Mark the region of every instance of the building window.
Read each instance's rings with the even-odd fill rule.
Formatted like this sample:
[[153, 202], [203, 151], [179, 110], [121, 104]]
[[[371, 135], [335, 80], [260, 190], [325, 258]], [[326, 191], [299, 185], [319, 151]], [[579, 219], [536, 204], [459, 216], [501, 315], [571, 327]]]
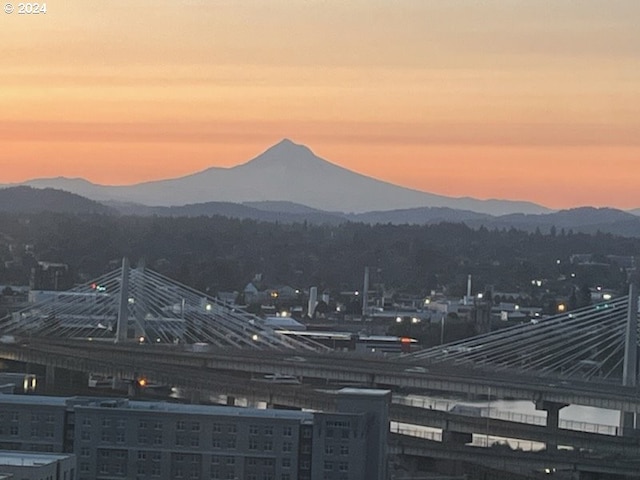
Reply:
[[143, 461], [147, 459], [147, 455], [145, 451], [139, 451], [138, 454], [138, 460], [142, 460]]
[[199, 432], [201, 427], [199, 422], [193, 422], [191, 426], [191, 430], [195, 432]]
[[340, 462], [339, 465], [339, 471], [342, 472], [348, 472], [349, 468], [349, 467], [347, 462]]
[[161, 461], [162, 457], [162, 453], [160, 452], [153, 452], [152, 456], [152, 460], [156, 462]]
[[273, 442], [270, 440], [266, 441], [265, 440], [263, 450], [266, 451], [273, 451]]
[[211, 457], [211, 463], [214, 465], [216, 465], [220, 463], [220, 459], [219, 457], [214, 455], [214, 456]]
[[121, 444], [125, 442], [125, 436], [124, 432], [117, 432], [116, 435], [116, 443], [120, 443]]
[[349, 455], [349, 446], [347, 445], [341, 445], [340, 448], [340, 454], [343, 455]]
[[154, 425], [154, 428], [157, 430], [161, 430], [163, 429], [163, 425], [161, 421], [156, 421]]
[[185, 422], [183, 421], [177, 421], [176, 424], [176, 430], [179, 431], [184, 431], [185, 429]]
[[88, 473], [90, 471], [90, 467], [89, 463], [83, 462], [80, 465], [80, 472], [84, 473]]
[[287, 426], [283, 427], [283, 436], [287, 437], [291, 437], [293, 433], [293, 430], [291, 426]]
[[228, 425], [228, 429], [227, 430], [229, 434], [236, 434], [237, 432], [237, 426], [234, 424], [230, 424], [232, 425]]
[[248, 446], [249, 450], [257, 450], [258, 448], [258, 441], [255, 439], [250, 437]]
[[190, 440], [190, 446], [194, 447], [198, 447], [200, 443], [199, 441], [199, 437], [191, 437]]
[[288, 457], [283, 457], [281, 463], [283, 468], [290, 468], [291, 466], [291, 459]]
[[148, 423], [147, 420], [142, 419], [140, 420], [139, 421], [139, 428], [142, 429], [146, 429], [148, 427]]
[[217, 438], [214, 438], [212, 441], [212, 447], [216, 449], [220, 449], [221, 447], [221, 439]]
[[270, 436], [274, 435], [273, 434], [273, 426], [265, 426], [264, 429], [264, 434]]
[[327, 471], [332, 471], [333, 469], [333, 462], [327, 461], [325, 461], [324, 464], [324, 470]]
[[89, 418], [84, 418], [82, 424], [82, 426], [87, 427], [91, 427], [92, 425], [91, 419]]
[[154, 445], [162, 445], [163, 441], [163, 437], [161, 433], [159, 434], [154, 435], [154, 439], [153, 441]]
[[124, 428], [126, 427], [126, 423], [125, 419], [120, 418], [116, 420], [118, 421], [117, 422], [116, 427], [120, 429]]
[[90, 441], [91, 439], [91, 432], [89, 431], [82, 431], [81, 434], [81, 440], [86, 441]]
[[90, 448], [86, 447], [82, 447], [80, 451], [80, 456], [83, 457], [89, 457], [90, 455]]
[[257, 435], [259, 430], [258, 426], [256, 425], [250, 425], [249, 428], [249, 434], [252, 435]]
[[103, 418], [102, 421], [102, 426], [105, 427], [110, 427], [111, 425], [111, 419], [109, 418]]

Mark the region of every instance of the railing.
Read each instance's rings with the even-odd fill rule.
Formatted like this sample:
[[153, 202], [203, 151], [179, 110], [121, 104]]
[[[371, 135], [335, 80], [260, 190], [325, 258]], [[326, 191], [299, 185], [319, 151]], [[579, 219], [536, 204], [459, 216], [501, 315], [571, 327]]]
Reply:
[[[471, 407], [478, 410], [477, 416], [486, 418], [504, 420], [519, 423], [542, 426], [546, 425], [546, 416], [499, 410], [495, 408], [490, 408], [485, 406]], [[393, 396], [393, 403], [415, 407], [443, 411], [449, 411], [459, 403], [441, 399], [420, 398], [400, 396]], [[579, 421], [559, 419], [559, 428], [569, 430], [615, 436], [618, 434], [618, 427], [616, 426]], [[465, 413], [459, 412], [451, 412], [461, 415], [465, 415]]]
[[441, 442], [442, 440], [442, 433], [439, 431], [428, 430], [428, 429], [421, 427], [410, 426], [406, 424], [402, 424], [397, 422], [391, 422], [390, 427], [390, 432], [419, 438]]

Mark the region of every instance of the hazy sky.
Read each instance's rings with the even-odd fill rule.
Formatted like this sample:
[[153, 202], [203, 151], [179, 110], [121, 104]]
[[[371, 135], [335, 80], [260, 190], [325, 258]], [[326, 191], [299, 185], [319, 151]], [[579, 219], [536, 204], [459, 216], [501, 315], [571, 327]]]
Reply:
[[318, 155], [347, 168], [412, 188], [448, 195], [531, 200], [554, 208], [589, 204], [640, 208], [640, 0], [51, 0], [44, 15], [0, 14], [0, 184], [47, 176], [84, 177], [98, 183], [121, 184], [183, 175], [212, 166], [231, 166], [248, 160], [284, 137], [309, 145]]

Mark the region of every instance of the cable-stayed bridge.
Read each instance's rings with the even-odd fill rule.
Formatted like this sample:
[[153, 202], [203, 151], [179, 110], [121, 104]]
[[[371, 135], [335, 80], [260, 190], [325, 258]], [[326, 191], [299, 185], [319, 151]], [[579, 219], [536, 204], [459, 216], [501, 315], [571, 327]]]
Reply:
[[[442, 363], [472, 367], [478, 370], [520, 372], [545, 377], [576, 378], [583, 380], [602, 381], [622, 383], [625, 364], [625, 351], [627, 347], [627, 330], [634, 327], [628, 320], [637, 318], [637, 300], [634, 307], [630, 306], [630, 296], [624, 296], [608, 302], [583, 308], [532, 323], [519, 325], [445, 345], [423, 350], [406, 357], [424, 365]], [[637, 332], [635, 337], [636, 347], [626, 353], [634, 356], [637, 348]], [[629, 312], [633, 307], [636, 312]], [[637, 331], [637, 320], [634, 326]], [[625, 382], [630, 385], [636, 382]]]
[[84, 339], [111, 341], [118, 343], [130, 341], [161, 344], [188, 344], [205, 343], [213, 346], [258, 349], [284, 349], [315, 350], [325, 348], [307, 338], [297, 337], [289, 331], [287, 336], [266, 325], [263, 319], [235, 306], [230, 305], [142, 266], [132, 269], [125, 258], [121, 267], [88, 283], [63, 292], [35, 292], [34, 302], [27, 308], [0, 320], [0, 330], [2, 334], [33, 338]]
[[[547, 412], [547, 434], [526, 426], [493, 423], [491, 427], [516, 432], [517, 438], [545, 438], [551, 450], [561, 441], [578, 446], [587, 443], [640, 452], [634, 420], [640, 409], [640, 391], [637, 386], [638, 314], [637, 294], [632, 286], [629, 296], [530, 323], [401, 356], [388, 357], [329, 351], [320, 345], [268, 327], [261, 318], [181, 284], [141, 266], [132, 269], [125, 260], [122, 267], [80, 287], [37, 299], [29, 308], [0, 320], [0, 335], [14, 336], [16, 343], [0, 344], [0, 357], [72, 370], [136, 379], [140, 374], [154, 381], [206, 391], [222, 391], [234, 395], [265, 395], [276, 403], [314, 408], [323, 402], [316, 385], [355, 385], [390, 388], [397, 392], [437, 392], [486, 398], [507, 398], [533, 400], [538, 408]], [[558, 430], [559, 411], [571, 403], [622, 411], [620, 433], [632, 436], [619, 443]], [[410, 412], [394, 407], [398, 422], [413, 417], [418, 424], [448, 426], [464, 438], [479, 427], [472, 420], [452, 417], [444, 419], [418, 408]], [[249, 379], [275, 373], [304, 379], [304, 385], [260, 384]], [[205, 343], [212, 348], [206, 352], [184, 351], [182, 345]]]

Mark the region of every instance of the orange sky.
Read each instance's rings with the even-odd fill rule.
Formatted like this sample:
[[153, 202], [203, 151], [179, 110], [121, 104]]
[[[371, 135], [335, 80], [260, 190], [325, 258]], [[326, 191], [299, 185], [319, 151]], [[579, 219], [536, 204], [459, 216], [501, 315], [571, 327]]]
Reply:
[[122, 184], [183, 175], [212, 166], [231, 166], [245, 161], [284, 137], [309, 145], [318, 155], [352, 170], [417, 189], [449, 195], [530, 200], [552, 207], [586, 205], [640, 207], [640, 6], [637, 0], [178, 0], [56, 0], [48, 3], [46, 15], [0, 14], [0, 184], [47, 176], [84, 177], [97, 183]]

